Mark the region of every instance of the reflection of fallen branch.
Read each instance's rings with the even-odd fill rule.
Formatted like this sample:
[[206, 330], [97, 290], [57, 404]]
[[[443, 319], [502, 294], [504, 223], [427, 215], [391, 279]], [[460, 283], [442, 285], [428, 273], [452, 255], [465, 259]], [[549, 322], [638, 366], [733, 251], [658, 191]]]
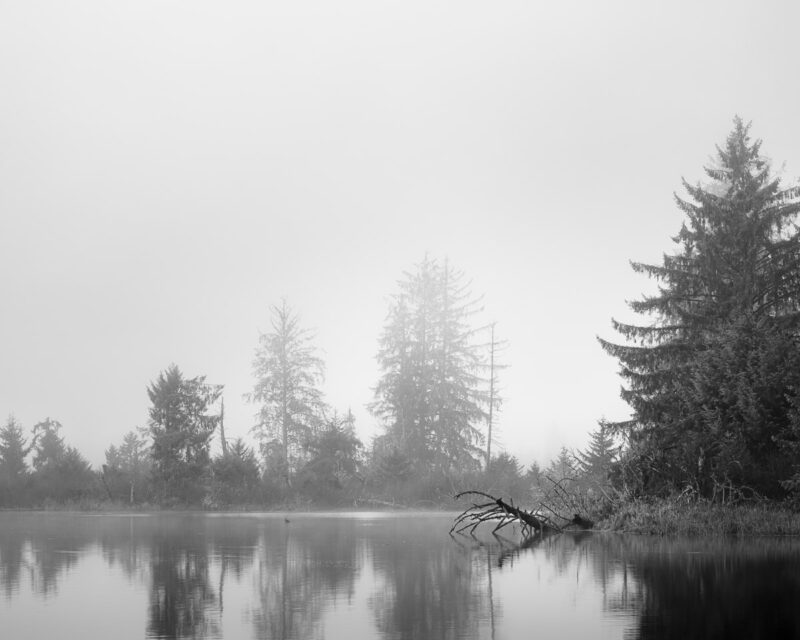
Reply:
[[497, 558], [497, 566], [501, 568], [505, 562], [512, 561], [524, 551], [529, 549], [541, 543], [545, 538], [541, 536], [529, 536], [520, 543], [510, 545], [503, 545], [501, 542], [501, 552]]
[[564, 521], [561, 525], [544, 514], [539, 510], [535, 512], [520, 509], [515, 506], [482, 491], [471, 490], [456, 494], [455, 499], [459, 499], [463, 496], [474, 495], [488, 499], [488, 503], [474, 503], [457, 516], [451, 528], [450, 532], [460, 533], [469, 528], [472, 535], [481, 523], [496, 523], [493, 534], [509, 524], [516, 523], [521, 525], [523, 536], [528, 537], [533, 534], [559, 533], [570, 525], [575, 525], [582, 529], [589, 529], [595, 526], [593, 522], [576, 514], [570, 519], [558, 514], [543, 503], [542, 507], [552, 513], [554, 517]]

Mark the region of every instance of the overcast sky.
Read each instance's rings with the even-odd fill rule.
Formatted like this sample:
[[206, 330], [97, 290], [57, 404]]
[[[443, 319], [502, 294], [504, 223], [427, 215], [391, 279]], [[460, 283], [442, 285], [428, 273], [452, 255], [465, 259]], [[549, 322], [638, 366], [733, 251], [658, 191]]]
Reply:
[[789, 182], [800, 175], [799, 4], [792, 2], [412, 2], [118, 1], [0, 1], [0, 419], [13, 412], [26, 430], [49, 415], [62, 422], [67, 443], [79, 448], [95, 466], [126, 431], [147, 423], [147, 384], [173, 361], [187, 374], [225, 385], [226, 431], [247, 437], [256, 409], [241, 398], [253, 385], [251, 364], [259, 332], [269, 329], [269, 308], [284, 296], [313, 331], [327, 364], [326, 399], [342, 412], [351, 406], [365, 443], [378, 427], [366, 409], [377, 379], [376, 345], [397, 280], [427, 253], [462, 269], [485, 298], [485, 317], [508, 342], [501, 382], [506, 404], [497, 421], [503, 445], [524, 463], [548, 461], [562, 446], [581, 447], [599, 418], [626, 419], [616, 363], [598, 347], [596, 335], [613, 338], [610, 317], [631, 318], [624, 304], [653, 285], [631, 272], [627, 260], [658, 261], [683, 220], [671, 197], [683, 176], [693, 183], [738, 114], [754, 123], [752, 131]]

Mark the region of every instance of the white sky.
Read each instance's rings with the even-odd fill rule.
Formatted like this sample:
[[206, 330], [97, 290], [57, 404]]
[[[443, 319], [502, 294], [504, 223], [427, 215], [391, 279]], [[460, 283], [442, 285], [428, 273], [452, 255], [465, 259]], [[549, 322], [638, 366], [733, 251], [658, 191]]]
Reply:
[[629, 270], [628, 260], [658, 261], [683, 220], [671, 199], [683, 176], [693, 182], [738, 113], [753, 123], [753, 133], [790, 178], [800, 173], [799, 4], [791, 2], [383, 2], [147, 1], [0, 1], [0, 419], [13, 412], [27, 430], [48, 415], [63, 422], [65, 439], [98, 465], [105, 449], [147, 418], [146, 385], [171, 363], [226, 387], [226, 429], [231, 436], [247, 435], [255, 408], [241, 399], [252, 386], [251, 363], [259, 331], [269, 327], [268, 307], [285, 295], [316, 335], [327, 364], [326, 397], [340, 411], [352, 407], [365, 442], [376, 429], [366, 407], [377, 379], [376, 344], [396, 281], [428, 252], [466, 271], [508, 346], [502, 384], [506, 402], [498, 421], [504, 447], [526, 464], [551, 459], [561, 445], [581, 447], [600, 417], [625, 418], [616, 363], [599, 348], [595, 335], [613, 338], [610, 317], [629, 317], [623, 304], [652, 286]]

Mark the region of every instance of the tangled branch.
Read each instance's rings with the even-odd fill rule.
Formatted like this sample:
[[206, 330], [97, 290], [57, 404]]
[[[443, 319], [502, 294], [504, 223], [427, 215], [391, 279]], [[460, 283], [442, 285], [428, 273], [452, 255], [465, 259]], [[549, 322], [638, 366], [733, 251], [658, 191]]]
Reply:
[[456, 494], [455, 499], [470, 495], [476, 495], [489, 500], [488, 502], [474, 503], [457, 516], [449, 533], [460, 533], [468, 529], [472, 535], [479, 525], [486, 522], [497, 522], [491, 533], [495, 533], [509, 524], [516, 523], [521, 524], [523, 536], [527, 537], [535, 533], [541, 533], [559, 532], [563, 529], [549, 518], [539, 513], [535, 514], [518, 508], [513, 505], [482, 491], [471, 490]]

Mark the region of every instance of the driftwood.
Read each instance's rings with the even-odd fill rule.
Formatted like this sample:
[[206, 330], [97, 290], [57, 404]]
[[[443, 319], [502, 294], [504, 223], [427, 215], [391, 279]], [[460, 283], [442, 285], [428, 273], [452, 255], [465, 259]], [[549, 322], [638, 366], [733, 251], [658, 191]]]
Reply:
[[[470, 490], [455, 494], [455, 500], [465, 496], [479, 496], [489, 501], [480, 503], [475, 502], [457, 516], [451, 528], [450, 533], [461, 533], [468, 529], [472, 535], [479, 525], [488, 522], [497, 524], [492, 531], [493, 535], [507, 525], [514, 523], [520, 524], [522, 528], [523, 537], [539, 534], [559, 533], [569, 526], [574, 525], [582, 529], [590, 529], [595, 525], [591, 520], [584, 518], [577, 514], [571, 519], [553, 513], [554, 516], [563, 521], [560, 525], [553, 519], [545, 515], [541, 509], [534, 512], [521, 509], [513, 505], [513, 501], [509, 503], [482, 491]], [[552, 511], [545, 505], [541, 505], [546, 509]]]

